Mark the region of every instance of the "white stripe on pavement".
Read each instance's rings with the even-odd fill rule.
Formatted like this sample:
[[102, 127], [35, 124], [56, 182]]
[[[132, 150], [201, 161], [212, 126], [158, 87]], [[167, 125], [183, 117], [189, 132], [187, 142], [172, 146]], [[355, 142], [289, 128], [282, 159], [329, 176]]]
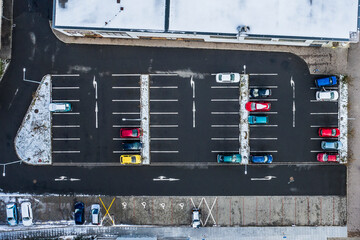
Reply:
[[77, 77], [81, 75], [78, 74], [51, 74], [51, 77]]
[[339, 127], [336, 125], [310, 125], [311, 128], [319, 128], [324, 127], [322, 128], [326, 127], [324, 128], [329, 127]]
[[312, 150], [309, 152], [315, 153], [324, 152], [324, 150]]
[[176, 115], [179, 113], [177, 112], [150, 112], [150, 114], [159, 115]]
[[248, 114], [278, 114], [278, 112], [269, 112], [263, 111], [265, 112], [251, 112]]
[[64, 154], [71, 153], [80, 153], [80, 151], [53, 151], [51, 152], [56, 154], [61, 153], [66, 153]]
[[260, 125], [250, 125], [250, 127], [278, 127], [278, 125], [272, 125], [262, 124], [264, 125], [258, 124]]
[[77, 112], [54, 112], [51, 114], [56, 115], [78, 115], [81, 113]]
[[276, 153], [279, 151], [275, 150], [263, 150], [261, 151], [258, 150], [254, 151], [250, 151], [250, 153]]
[[[315, 87], [314, 87], [310, 87], [311, 90], [319, 90], [320, 92], [321, 88]], [[328, 89], [335, 90], [339, 88], [337, 87], [326, 87], [326, 89]]]
[[140, 87], [125, 87], [117, 86], [113, 86], [112, 89], [140, 89]]
[[335, 136], [334, 138], [328, 137], [324, 137], [320, 138], [322, 137], [318, 137], [316, 138], [309, 138], [312, 140], [337, 140], [337, 139]]
[[177, 99], [150, 99], [150, 102], [176, 102], [179, 100]]
[[141, 126], [137, 125], [114, 125], [111, 127], [116, 128], [126, 127], [124, 128], [128, 127], [127, 128], [131, 127], [135, 127], [139, 128]]
[[78, 89], [81, 87], [52, 87], [53, 91], [54, 89], [57, 90], [61, 90], [74, 89]]
[[239, 151], [239, 149], [232, 151], [220, 151], [214, 150], [210, 152], [214, 153], [238, 153]]
[[179, 153], [179, 151], [149, 151], [152, 153]]
[[250, 76], [253, 75], [258, 76], [260, 75], [263, 76], [261, 75], [266, 76], [275, 76], [279, 74], [277, 73], [253, 73], [249, 74]]
[[80, 100], [71, 99], [65, 100], [67, 99], [62, 100], [56, 99], [52, 99], [52, 102], [80, 102]]
[[212, 102], [224, 102], [229, 101], [229, 102], [233, 101], [237, 101], [238, 103], [239, 99], [211, 99]]
[[138, 151], [131, 150], [133, 151], [113, 151], [114, 154], [123, 153], [136, 153], [140, 152], [140, 150]]
[[249, 88], [278, 88], [278, 86], [257, 86], [253, 85], [255, 86], [249, 86]]
[[211, 125], [211, 127], [239, 127], [239, 125]]
[[268, 102], [274, 101], [278, 101], [278, 99], [268, 99], [264, 98], [262, 99], [258, 99], [250, 98], [250, 101], [270, 101]]
[[178, 125], [150, 125], [150, 127], [156, 127], [154, 128], [160, 127], [158, 128], [163, 127], [170, 127], [168, 128], [174, 127], [178, 127]]
[[51, 127], [58, 128], [77, 128], [81, 126], [79, 125], [54, 125]]
[[130, 99], [132, 100], [128, 99], [130, 100], [124, 99], [113, 99], [112, 102], [138, 102], [141, 100], [137, 99]]
[[211, 114], [217, 115], [218, 114], [239, 114], [239, 112], [211, 112]]
[[232, 88], [239, 89], [239, 86], [211, 86], [211, 88], [216, 89], [221, 89], [226, 88], [224, 89], [228, 88]]
[[335, 115], [339, 114], [336, 112], [334, 113], [310, 113], [310, 115]]
[[53, 138], [54, 141], [78, 141], [81, 139], [79, 138]]
[[216, 140], [214, 141], [222, 140], [231, 141], [235, 140], [239, 140], [239, 138], [211, 138], [211, 140]]
[[332, 103], [339, 103], [336, 101], [324, 101], [314, 100], [310, 100], [310, 102], [319, 102]]
[[276, 140], [279, 138], [248, 138], [251, 140]]
[[126, 115], [133, 115], [140, 114], [140, 112], [112, 112], [113, 115], [117, 115], [121, 114]]
[[175, 141], [179, 139], [177, 138], [150, 138], [150, 140], [168, 140]]
[[150, 89], [176, 89], [179, 87], [177, 86], [150, 86]]
[[127, 73], [125, 74], [112, 74], [113, 77], [124, 76], [141, 76], [141, 74], [131, 74]]

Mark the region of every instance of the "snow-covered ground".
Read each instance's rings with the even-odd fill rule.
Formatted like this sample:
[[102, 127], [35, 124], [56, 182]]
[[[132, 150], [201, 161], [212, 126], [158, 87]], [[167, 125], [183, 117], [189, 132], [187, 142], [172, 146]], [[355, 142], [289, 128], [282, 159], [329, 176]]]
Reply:
[[248, 164], [249, 156], [250, 152], [249, 139], [249, 133], [250, 135], [249, 128], [248, 117], [249, 113], [248, 112], [245, 108], [246, 103], [249, 101], [249, 89], [248, 91], [249, 83], [249, 75], [247, 74], [243, 74], [241, 75], [240, 86], [240, 108], [239, 112], [240, 116], [240, 124], [239, 122], [240, 134], [239, 138], [240, 144], [240, 153], [242, 158], [241, 163], [244, 164]]
[[48, 108], [51, 101], [51, 75], [46, 75], [42, 80], [35, 94], [28, 110], [18, 131], [14, 141], [16, 152], [19, 158], [25, 163], [33, 165], [48, 165], [52, 163], [51, 146], [51, 114]]
[[141, 78], [141, 90], [140, 94], [141, 98], [140, 106], [141, 112], [141, 127], [143, 131], [142, 142], [143, 142], [142, 155], [142, 164], [150, 164], [150, 126], [149, 120], [150, 122], [149, 99], [149, 75], [141, 75], [140, 80]]
[[339, 99], [338, 110], [339, 114], [338, 115], [339, 126], [340, 134], [339, 139], [342, 144], [343, 144], [343, 148], [339, 151], [340, 157], [340, 163], [347, 163], [348, 157], [348, 85], [344, 80], [343, 82], [344, 76], [340, 76], [339, 85], [339, 91], [340, 95]]

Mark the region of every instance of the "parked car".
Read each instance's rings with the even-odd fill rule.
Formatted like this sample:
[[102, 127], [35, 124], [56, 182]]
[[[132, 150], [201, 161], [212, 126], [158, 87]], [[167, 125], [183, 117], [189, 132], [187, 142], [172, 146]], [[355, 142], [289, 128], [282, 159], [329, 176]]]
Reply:
[[120, 163], [123, 164], [141, 164], [142, 160], [141, 162], [141, 156], [139, 155], [121, 155], [120, 158]]
[[324, 150], [340, 150], [342, 147], [342, 143], [339, 141], [322, 141], [321, 144], [321, 148]]
[[93, 204], [92, 203], [90, 212], [91, 214], [91, 223], [94, 225], [99, 225], [100, 223], [100, 205], [98, 204]]
[[18, 215], [17, 204], [12, 202], [7, 204], [6, 205], [6, 209], [7, 221], [10, 226], [16, 226], [18, 223]]
[[217, 157], [217, 162], [220, 163], [240, 163], [241, 161], [241, 155], [239, 154], [218, 154]]
[[120, 131], [120, 137], [123, 138], [140, 138], [138, 137], [142, 136], [142, 129], [140, 128], [121, 128]]
[[272, 163], [273, 159], [273, 156], [270, 154], [266, 154], [264, 155], [250, 155], [250, 158], [251, 162], [256, 163]]
[[319, 136], [322, 137], [338, 137], [340, 134], [340, 132], [338, 128], [319, 128], [318, 133]]
[[124, 151], [135, 150], [141, 150], [142, 146], [142, 143], [138, 141], [134, 142], [123, 142], [122, 145]]
[[30, 202], [22, 202], [21, 205], [21, 210], [22, 222], [24, 226], [31, 226], [33, 223], [33, 218], [32, 207]]
[[74, 207], [75, 209], [75, 223], [76, 225], [80, 225], [84, 224], [85, 220], [84, 215], [84, 210], [85, 206], [83, 202], [76, 202]]
[[201, 224], [200, 220], [201, 216], [201, 210], [198, 208], [193, 208], [192, 213], [192, 227], [195, 228], [199, 228]]
[[257, 112], [269, 111], [271, 106], [272, 105], [268, 102], [247, 102], [245, 106], [246, 110], [252, 112], [254, 111]]
[[255, 98], [262, 98], [271, 96], [271, 89], [263, 88], [252, 88], [254, 89], [250, 89], [250, 97]]
[[49, 111], [54, 112], [67, 112], [71, 111], [72, 108], [70, 103], [69, 103], [63, 102], [65, 103], [50, 103], [49, 106]]
[[318, 153], [317, 156], [317, 160], [321, 162], [338, 162], [340, 161], [340, 157], [338, 153]]
[[249, 124], [253, 125], [258, 124], [267, 124], [268, 122], [268, 117], [266, 116], [254, 115], [250, 115], [249, 114], [248, 119]]
[[336, 91], [317, 91], [316, 94], [316, 100], [319, 101], [337, 101], [339, 96], [339, 93]]
[[216, 74], [216, 82], [221, 83], [236, 83], [240, 81], [240, 74], [238, 73], [220, 73]]
[[318, 87], [332, 86], [336, 85], [338, 81], [337, 82], [337, 77], [335, 76], [331, 76], [329, 77], [317, 79], [315, 81], [315, 85]]

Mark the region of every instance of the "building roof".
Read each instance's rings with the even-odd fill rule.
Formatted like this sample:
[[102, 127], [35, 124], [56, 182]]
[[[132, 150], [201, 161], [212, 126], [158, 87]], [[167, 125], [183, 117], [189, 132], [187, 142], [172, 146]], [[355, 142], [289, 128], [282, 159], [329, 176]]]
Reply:
[[345, 5], [344, 1], [332, 0], [298, 0], [294, 1], [282, 0], [228, 0], [224, 1], [212, 0], [129, 0], [54, 0], [55, 22], [54, 27], [115, 29], [124, 30], [166, 32], [188, 32], [220, 34], [238, 34], [238, 26], [249, 26], [248, 34], [260, 36], [284, 36], [310, 38], [349, 39], [351, 32], [358, 32], [358, 0], [347, 0]]

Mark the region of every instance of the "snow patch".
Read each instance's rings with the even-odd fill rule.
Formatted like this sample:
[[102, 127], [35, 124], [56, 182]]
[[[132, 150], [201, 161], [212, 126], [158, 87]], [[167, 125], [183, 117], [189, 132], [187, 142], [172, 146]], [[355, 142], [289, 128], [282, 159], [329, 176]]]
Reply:
[[15, 149], [19, 159], [28, 164], [35, 165], [48, 165], [52, 163], [51, 148], [51, 115], [48, 107], [51, 101], [51, 79], [50, 75], [46, 75], [42, 80], [36, 92], [20, 127], [15, 138], [14, 145], [15, 143]]
[[140, 97], [141, 99], [140, 106], [141, 112], [141, 127], [143, 131], [142, 141], [143, 143], [143, 147], [141, 151], [142, 153], [142, 164], [150, 164], [150, 126], [149, 128], [150, 122], [150, 114], [149, 107], [150, 109], [149, 100], [149, 75], [141, 75], [140, 79], [141, 81]]
[[77, 72], [88, 73], [90, 70], [91, 72], [91, 67], [85, 66], [76, 65], [74, 66], [70, 66], [68, 71], [67, 72], [67, 73], [71, 73], [75, 71]]
[[240, 145], [239, 154], [240, 152], [242, 158], [241, 163], [244, 164], [248, 164], [250, 151], [249, 141], [250, 133], [249, 125], [248, 120], [249, 113], [248, 112], [245, 108], [246, 103], [249, 101], [249, 75], [247, 74], [241, 74], [240, 79], [240, 94], [239, 98], [240, 106], [239, 112], [240, 116], [240, 121], [239, 126], [240, 134], [239, 139]]
[[177, 70], [169, 72], [163, 71], [157, 71], [154, 73], [161, 74], [178, 74], [179, 77], [185, 78], [189, 78], [194, 77], [200, 79], [204, 79], [206, 75], [206, 74], [201, 73], [197, 73], [193, 72], [189, 69], [184, 69], [180, 70]]
[[338, 107], [339, 114], [338, 115], [339, 128], [340, 132], [339, 140], [343, 145], [342, 149], [339, 151], [340, 159], [340, 163], [344, 163], [343, 164], [347, 163], [348, 157], [348, 84], [343, 80], [344, 76], [340, 75], [339, 82], [339, 95], [340, 95]]

